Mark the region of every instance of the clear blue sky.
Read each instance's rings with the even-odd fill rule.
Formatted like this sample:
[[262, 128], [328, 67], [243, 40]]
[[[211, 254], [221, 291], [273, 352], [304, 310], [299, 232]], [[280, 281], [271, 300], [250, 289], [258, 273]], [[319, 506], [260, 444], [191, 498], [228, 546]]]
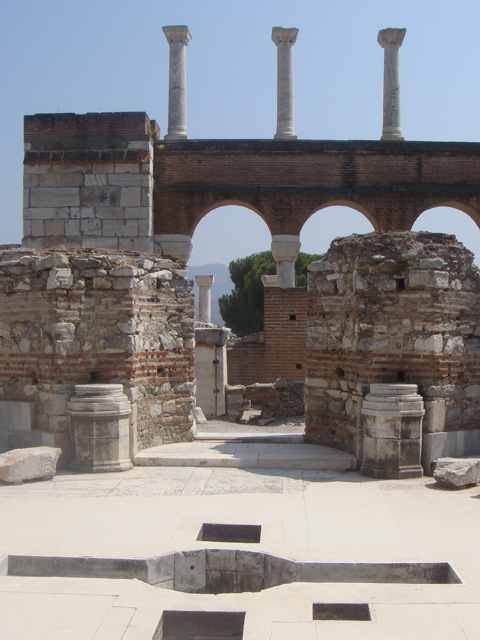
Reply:
[[[299, 27], [295, 50], [295, 126], [300, 139], [379, 139], [382, 122], [383, 51], [376, 41], [379, 28], [407, 27], [407, 33], [401, 51], [403, 133], [408, 140], [480, 141], [480, 64], [480, 3], [476, 0], [332, 0], [321, 2], [317, 0], [118, 0], [0, 0], [0, 52], [2, 161], [0, 175], [0, 243], [20, 242], [22, 233], [22, 199], [23, 115], [48, 112], [145, 111], [158, 122], [164, 133], [167, 125], [168, 47], [161, 26], [186, 23], [194, 36], [187, 49], [188, 131], [191, 138], [273, 138], [276, 126], [276, 49], [270, 38], [272, 26]], [[264, 223], [246, 209], [226, 208], [211, 212], [197, 227], [191, 264], [222, 262], [269, 248], [270, 238]], [[324, 251], [335, 236], [368, 231], [370, 226], [357, 211], [327, 209], [312, 216], [301, 236], [303, 251]], [[480, 258], [480, 231], [466, 214], [436, 210], [423, 217], [418, 227], [455, 233]]]

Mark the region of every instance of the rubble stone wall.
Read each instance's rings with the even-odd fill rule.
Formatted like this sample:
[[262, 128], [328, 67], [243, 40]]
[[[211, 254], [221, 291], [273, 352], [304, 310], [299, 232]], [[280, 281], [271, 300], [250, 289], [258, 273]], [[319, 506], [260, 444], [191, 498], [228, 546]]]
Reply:
[[260, 419], [283, 418], [303, 415], [304, 403], [304, 382], [295, 382], [290, 384], [280, 377], [275, 383], [257, 383], [249, 385], [234, 385], [226, 387], [226, 399], [227, 415], [234, 419], [240, 419], [244, 411], [251, 408], [261, 410]]
[[359, 430], [359, 410], [371, 383], [416, 383], [425, 401], [424, 433], [474, 429], [480, 426], [480, 272], [473, 262], [473, 255], [450, 235], [421, 232], [392, 232], [352, 236], [334, 241], [324, 259], [309, 266], [308, 295], [306, 401], [306, 437], [308, 441], [341, 448], [361, 458]]
[[[31, 431], [43, 433], [40, 441], [61, 446], [65, 453], [68, 445], [68, 422], [66, 406], [74, 385], [92, 382], [121, 383], [133, 405], [131, 438], [137, 438], [139, 449], [164, 442], [191, 439], [195, 401], [194, 346], [194, 302], [191, 283], [184, 265], [165, 258], [151, 257], [134, 253], [104, 253], [93, 250], [38, 250], [19, 248], [0, 251], [0, 399], [3, 411], [25, 406], [31, 409]], [[28, 446], [31, 434], [17, 430], [10, 419], [17, 446]]]

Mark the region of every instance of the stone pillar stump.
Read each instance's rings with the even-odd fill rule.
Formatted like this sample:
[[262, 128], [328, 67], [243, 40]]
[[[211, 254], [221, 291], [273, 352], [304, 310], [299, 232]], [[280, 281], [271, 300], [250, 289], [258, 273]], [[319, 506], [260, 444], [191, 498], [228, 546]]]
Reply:
[[369, 393], [364, 400], [361, 410], [363, 434], [363, 456], [360, 472], [364, 475], [377, 478], [398, 478], [421, 477], [423, 473], [421, 461], [422, 421], [425, 413], [422, 397], [417, 393], [418, 387], [414, 384], [371, 384]]
[[98, 472], [123, 471], [131, 468], [132, 464], [129, 458], [129, 417], [131, 413], [131, 405], [120, 384], [91, 384], [87, 385], [75, 385], [74, 394], [68, 404], [67, 412], [69, 416], [71, 441], [71, 455], [70, 468], [80, 471], [93, 473]]

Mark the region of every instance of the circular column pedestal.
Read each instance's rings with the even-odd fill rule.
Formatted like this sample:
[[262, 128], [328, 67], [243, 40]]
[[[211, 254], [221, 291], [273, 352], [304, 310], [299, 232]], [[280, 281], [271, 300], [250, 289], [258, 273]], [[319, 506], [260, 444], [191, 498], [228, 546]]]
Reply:
[[120, 384], [92, 384], [88, 385], [75, 385], [74, 394], [68, 404], [67, 412], [69, 416], [71, 444], [71, 460], [69, 466], [75, 470], [93, 473], [98, 472], [123, 471], [132, 468], [132, 464], [129, 458], [129, 417], [131, 413], [131, 405]]
[[417, 393], [418, 387], [413, 384], [372, 384], [361, 409], [363, 433], [363, 454], [360, 472], [364, 475], [377, 478], [401, 478], [420, 477], [424, 474], [421, 465], [422, 421], [425, 413], [422, 397]]

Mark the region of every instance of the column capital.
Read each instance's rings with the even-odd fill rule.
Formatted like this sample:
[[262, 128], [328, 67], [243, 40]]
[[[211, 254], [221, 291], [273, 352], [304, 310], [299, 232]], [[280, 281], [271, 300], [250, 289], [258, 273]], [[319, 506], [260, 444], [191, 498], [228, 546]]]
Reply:
[[384, 48], [388, 46], [393, 44], [399, 47], [402, 45], [406, 32], [406, 28], [386, 28], [378, 32], [377, 40], [381, 47]]
[[272, 40], [276, 46], [281, 43], [287, 43], [295, 44], [299, 29], [298, 28], [294, 28], [272, 27]]
[[196, 275], [195, 277], [195, 281], [198, 287], [212, 287], [215, 279], [213, 275]]
[[165, 35], [169, 45], [175, 42], [181, 42], [185, 45], [188, 45], [192, 37], [192, 35], [188, 27], [184, 25], [179, 25], [175, 26], [167, 26], [161, 27]]

